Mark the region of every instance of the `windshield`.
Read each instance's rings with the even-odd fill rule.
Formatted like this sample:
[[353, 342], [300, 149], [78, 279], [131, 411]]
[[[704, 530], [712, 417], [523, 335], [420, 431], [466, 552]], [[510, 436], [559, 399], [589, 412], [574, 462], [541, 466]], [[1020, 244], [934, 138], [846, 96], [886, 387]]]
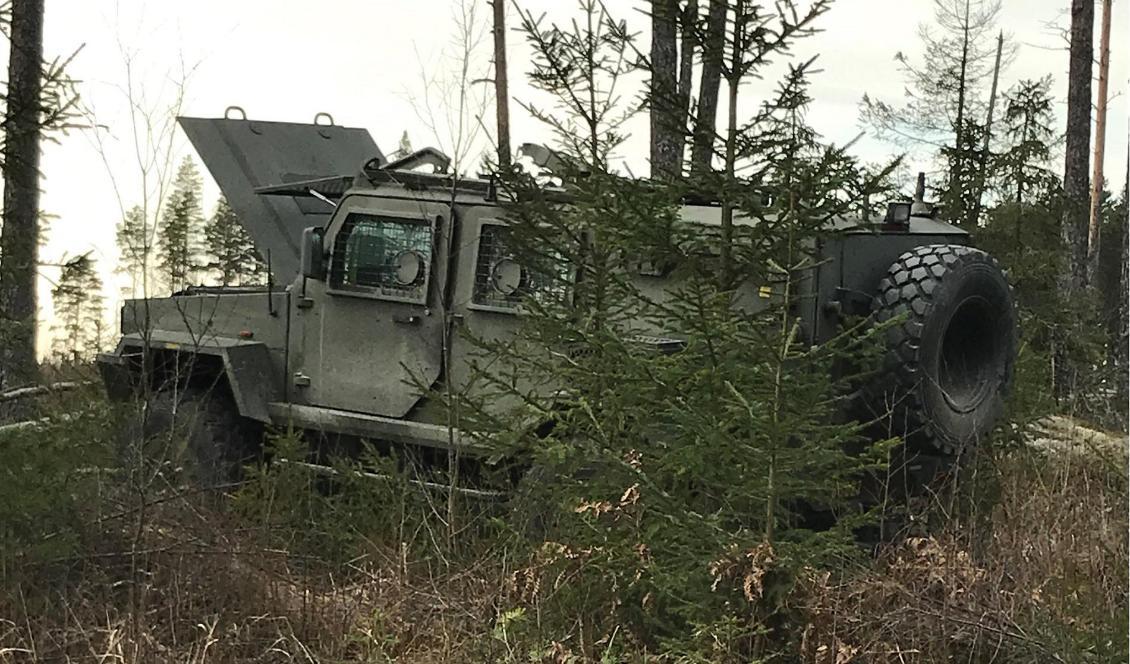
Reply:
[[331, 286], [337, 289], [364, 292], [392, 299], [426, 304], [428, 278], [432, 257], [432, 227], [426, 223], [410, 220], [363, 214], [349, 215], [335, 243], [331, 271]]

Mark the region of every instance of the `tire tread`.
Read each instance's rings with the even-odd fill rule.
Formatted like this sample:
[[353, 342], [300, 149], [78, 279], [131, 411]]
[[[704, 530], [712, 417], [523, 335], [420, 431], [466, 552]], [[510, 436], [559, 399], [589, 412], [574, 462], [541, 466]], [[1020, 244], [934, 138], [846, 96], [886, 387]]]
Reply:
[[[920, 346], [926, 323], [934, 306], [936, 289], [959, 264], [970, 262], [986, 262], [1000, 269], [996, 260], [984, 251], [964, 245], [934, 244], [920, 246], [899, 256], [881, 281], [873, 303], [873, 318], [878, 323], [891, 325], [885, 332], [887, 348], [881, 361], [881, 367], [868, 397], [873, 414], [889, 414], [899, 423], [905, 423], [909, 445], [925, 453], [957, 456], [960, 452], [957, 446], [936, 431], [926, 411], [919, 387], [923, 370]], [[904, 319], [895, 325], [890, 322], [898, 318]]]

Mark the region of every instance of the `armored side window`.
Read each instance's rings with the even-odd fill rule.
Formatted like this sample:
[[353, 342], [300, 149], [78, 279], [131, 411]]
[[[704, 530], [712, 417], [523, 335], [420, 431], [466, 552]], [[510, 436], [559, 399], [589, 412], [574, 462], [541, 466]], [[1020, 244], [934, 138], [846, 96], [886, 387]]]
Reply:
[[353, 214], [348, 217], [334, 243], [330, 286], [335, 289], [367, 293], [390, 299], [425, 304], [426, 300], [430, 266], [432, 261], [432, 229], [428, 222], [364, 214]]
[[508, 229], [503, 225], [483, 224], [481, 228], [478, 244], [473, 296], [473, 303], [480, 307], [501, 310], [517, 310], [525, 298], [559, 297], [564, 294], [571, 269], [563, 262], [553, 264], [549, 271], [558, 270], [558, 274], [552, 276], [539, 273], [522, 264], [507, 246]]

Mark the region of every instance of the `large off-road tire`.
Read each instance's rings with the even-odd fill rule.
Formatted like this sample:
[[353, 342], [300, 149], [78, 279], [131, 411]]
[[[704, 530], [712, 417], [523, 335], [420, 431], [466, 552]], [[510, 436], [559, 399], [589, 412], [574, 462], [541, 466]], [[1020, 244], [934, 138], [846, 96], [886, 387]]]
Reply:
[[885, 351], [878, 377], [873, 381], [868, 400], [873, 414], [879, 415], [890, 433], [906, 438], [906, 452], [955, 458], [986, 436], [1001, 417], [1012, 374], [1016, 351], [1016, 316], [1012, 294], [1005, 275], [995, 260], [985, 252], [962, 245], [925, 245], [900, 255], [880, 283], [873, 310], [875, 321], [888, 326], [885, 332]]
[[257, 457], [263, 430], [256, 423], [240, 416], [233, 401], [222, 386], [201, 387], [187, 386], [162, 390], [154, 394], [146, 406], [143, 433], [147, 446], [182, 467], [192, 482], [203, 488], [215, 488], [231, 485], [241, 478], [243, 464]]

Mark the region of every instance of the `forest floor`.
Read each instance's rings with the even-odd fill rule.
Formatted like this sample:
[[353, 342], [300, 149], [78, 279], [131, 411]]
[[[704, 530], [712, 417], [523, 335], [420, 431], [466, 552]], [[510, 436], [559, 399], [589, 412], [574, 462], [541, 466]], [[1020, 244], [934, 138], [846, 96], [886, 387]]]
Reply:
[[[247, 501], [264, 499], [234, 488], [209, 496], [151, 475], [142, 481], [97, 457], [116, 435], [98, 404], [76, 414], [66, 424], [0, 435], [0, 446], [8, 447], [8, 481], [0, 486], [0, 662], [572, 662], [599, 659], [600, 650], [566, 629], [556, 632], [539, 624], [541, 605], [551, 599], [551, 588], [531, 588], [529, 560], [512, 560], [497, 546], [460, 547], [443, 543], [441, 535], [403, 516], [372, 523], [362, 538], [355, 522], [348, 533], [312, 528], [316, 514], [295, 514], [289, 520], [263, 518], [269, 511], [311, 505], [286, 502], [282, 493], [271, 494], [279, 503], [246, 510]], [[799, 580], [793, 607], [803, 626], [785, 660], [832, 664], [958, 661], [1126, 662], [1128, 585], [1127, 436], [1094, 430], [1066, 417], [1045, 417], [1014, 437], [1027, 442], [987, 454], [966, 477], [971, 484], [957, 501], [937, 499], [923, 513], [930, 526], [883, 546], [863, 563], [844, 569], [815, 570]], [[348, 536], [357, 553], [345, 561], [322, 555]], [[351, 514], [377, 514], [380, 503], [354, 501]], [[650, 660], [654, 653], [619, 655], [632, 661]], [[289, 500], [309, 486], [290, 486]]]

